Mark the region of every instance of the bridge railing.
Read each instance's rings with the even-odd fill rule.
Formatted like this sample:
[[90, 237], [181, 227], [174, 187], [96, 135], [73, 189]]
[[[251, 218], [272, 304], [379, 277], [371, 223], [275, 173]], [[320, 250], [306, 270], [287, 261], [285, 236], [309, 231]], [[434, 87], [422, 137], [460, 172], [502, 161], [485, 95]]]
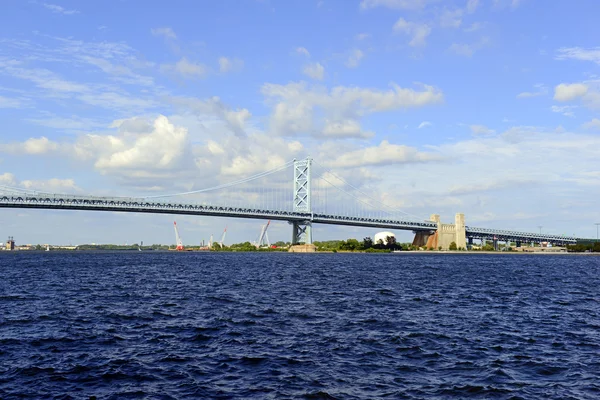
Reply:
[[523, 238], [539, 240], [546, 240], [569, 241], [575, 241], [578, 239], [574, 236], [572, 236], [549, 234], [543, 234], [506, 230], [485, 228], [481, 228], [466, 226], [467, 235], [471, 234], [476, 234], [490, 236], [498, 236], [517, 239], [518, 238]]

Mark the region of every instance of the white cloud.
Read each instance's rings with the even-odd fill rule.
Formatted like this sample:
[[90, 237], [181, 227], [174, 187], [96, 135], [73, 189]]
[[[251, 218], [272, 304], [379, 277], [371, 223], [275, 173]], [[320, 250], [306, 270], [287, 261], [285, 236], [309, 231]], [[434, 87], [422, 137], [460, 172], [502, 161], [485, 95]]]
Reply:
[[487, 46], [489, 42], [489, 38], [483, 37], [477, 42], [472, 44], [458, 43], [454, 43], [449, 47], [449, 51], [450, 51], [458, 55], [467, 56], [465, 57], [470, 57], [477, 51]]
[[13, 98], [9, 98], [1, 96], [0, 97], [0, 108], [19, 108], [23, 107], [23, 102], [18, 99]]
[[72, 130], [89, 130], [104, 127], [104, 123], [91, 119], [74, 116], [66, 118], [51, 115], [44, 118], [33, 118], [26, 120], [29, 122], [54, 129], [71, 131]]
[[424, 7], [427, 3], [432, 3], [437, 0], [362, 0], [360, 6], [362, 9], [366, 9], [373, 8], [380, 6], [389, 8], [394, 9], [402, 9], [411, 10], [420, 9]]
[[402, 145], [391, 144], [384, 139], [379, 145], [365, 148], [340, 155], [328, 162], [328, 166], [336, 168], [349, 168], [369, 166], [418, 163], [438, 161], [442, 158], [438, 154], [430, 153], [420, 152], [415, 148]]
[[600, 130], [600, 119], [595, 118], [590, 121], [583, 124], [583, 127], [586, 129], [596, 129]]
[[462, 9], [458, 9], [452, 10], [444, 9], [440, 17], [440, 23], [441, 27], [448, 28], [459, 28], [462, 23], [462, 17], [464, 12]]
[[246, 136], [246, 124], [251, 117], [251, 113], [246, 108], [233, 110], [222, 102], [217, 96], [205, 100], [188, 97], [170, 97], [166, 99], [176, 106], [181, 108], [185, 111], [191, 111], [199, 116], [203, 118], [217, 118], [224, 122], [229, 130], [239, 137]]
[[318, 80], [323, 80], [325, 71], [323, 66], [320, 63], [316, 62], [317, 63], [313, 63], [306, 65], [303, 69], [303, 73], [313, 79]]
[[471, 57], [475, 51], [471, 46], [467, 44], [462, 44], [454, 43], [450, 46], [449, 50], [454, 53], [458, 55], [466, 56], [467, 57]]
[[364, 57], [364, 53], [359, 49], [353, 49], [345, 64], [348, 68], [354, 68], [358, 66], [360, 62], [360, 60]]
[[356, 35], [356, 39], [360, 41], [365, 40], [371, 37], [371, 34], [367, 33], [361, 33]]
[[24, 146], [23, 148], [25, 153], [30, 154], [44, 154], [48, 152], [56, 150], [58, 148], [57, 144], [51, 141], [45, 137], [41, 137], [36, 139], [35, 138], [29, 139], [24, 142]]
[[514, 9], [518, 8], [522, 0], [494, 0], [494, 8], [498, 9], [502, 9], [508, 7], [514, 10]]
[[419, 124], [418, 129], [422, 129], [423, 128], [432, 126], [432, 123], [428, 121], [424, 121]]
[[69, 10], [57, 5], [46, 3], [42, 3], [42, 4], [45, 8], [50, 10], [55, 13], [63, 14], [64, 15], [70, 15], [77, 14], [80, 12], [77, 10], [73, 10], [75, 9]]
[[510, 178], [484, 182], [478, 182], [465, 185], [461, 184], [454, 185], [449, 188], [449, 193], [454, 195], [475, 194], [473, 193], [489, 192], [504, 189], [509, 189], [524, 186], [531, 186], [537, 182], [533, 179], [523, 177], [515, 179]]
[[[40, 91], [27, 87], [28, 103], [37, 100], [47, 101], [48, 99], [64, 101], [69, 100], [77, 100], [88, 105], [129, 113], [143, 109], [151, 108], [157, 104], [149, 98], [154, 96], [153, 78], [133, 72], [133, 68], [148, 68], [148, 63], [142, 62], [137, 58], [133, 49], [121, 43], [104, 42], [100, 43], [90, 43], [67, 38], [57, 38], [51, 37], [47, 39], [55, 41], [60, 45], [53, 47], [42, 47], [28, 41], [2, 41], [14, 51], [14, 59], [0, 59], [0, 74], [27, 81], [33, 84]], [[89, 65], [93, 65], [107, 74], [111, 82], [103, 82], [95, 76], [90, 84], [66, 80], [50, 69], [29, 67], [32, 59], [47, 65], [57, 64], [68, 72], [85, 70], [89, 76]], [[122, 84], [139, 85], [146, 87], [136, 98], [126, 92]], [[69, 74], [74, 77], [81, 74]], [[114, 81], [119, 82], [118, 87]]]
[[15, 177], [12, 173], [4, 172], [6, 173], [0, 174], [0, 183], [1, 185], [10, 186], [15, 186], [17, 185]]
[[479, 4], [479, 0], [468, 0], [466, 8], [468, 13], [474, 13], [476, 10]]
[[541, 96], [549, 94], [548, 93], [548, 89], [545, 85], [541, 84], [537, 84], [533, 86], [537, 89], [535, 92], [522, 92], [520, 93], [515, 97], [520, 98], [528, 98]]
[[151, 33], [155, 36], [161, 36], [167, 39], [176, 39], [177, 37], [173, 30], [169, 27], [162, 27], [160, 28], [155, 28], [151, 29]]
[[134, 72], [128, 67], [121, 65], [117, 65], [112, 63], [106, 59], [97, 57], [94, 57], [83, 55], [78, 58], [87, 63], [97, 67], [107, 74], [118, 77], [116, 80], [123, 83], [133, 84], [145, 86], [150, 86], [154, 85], [154, 79], [150, 77], [141, 75]]
[[576, 106], [558, 106], [555, 105], [551, 106], [551, 111], [562, 114], [565, 116], [570, 117], [574, 117], [575, 115], [573, 111], [572, 110], [578, 107]]
[[304, 56], [309, 57], [310, 57], [310, 53], [309, 52], [306, 48], [302, 47], [298, 47], [297, 49], [296, 47], [296, 53], [297, 53]]
[[369, 138], [374, 136], [374, 133], [369, 131], [366, 132], [362, 130], [359, 122], [355, 120], [345, 120], [343, 121], [325, 121], [325, 125], [321, 135], [325, 138]]
[[410, 39], [409, 45], [414, 47], [421, 46], [425, 46], [427, 38], [431, 32], [431, 28], [427, 24], [411, 22], [407, 21], [403, 18], [399, 18], [392, 29], [396, 32], [401, 32], [411, 36], [411, 41]]
[[177, 63], [173, 64], [165, 64], [161, 65], [161, 70], [164, 72], [173, 72], [185, 78], [204, 78], [208, 73], [208, 68], [204, 64], [191, 62], [185, 57], [182, 57]]
[[92, 144], [102, 152], [95, 163], [95, 167], [104, 172], [126, 169], [140, 169], [146, 171], [172, 169], [181, 165], [185, 153], [190, 148], [187, 129], [180, 127], [175, 127], [165, 116], [160, 116], [153, 122], [153, 129], [149, 134], [132, 136], [131, 142], [128, 136], [117, 137], [113, 136], [107, 136], [103, 137], [91, 135], [87, 135], [87, 142]]
[[578, 97], [584, 96], [588, 91], [588, 86], [580, 83], [570, 84], [561, 83], [555, 87], [554, 100], [561, 101], [561, 102], [570, 101]]
[[320, 86], [309, 87], [304, 83], [291, 83], [286, 85], [268, 84], [263, 85], [262, 92], [273, 109], [270, 120], [270, 129], [278, 135], [311, 134], [321, 131], [326, 119], [338, 123], [348, 120], [356, 120], [362, 116], [373, 113], [407, 108], [420, 107], [443, 102], [443, 94], [438, 90], [430, 86], [423, 86], [421, 91], [399, 87], [393, 83], [391, 89], [386, 91], [353, 87], [338, 86], [329, 90]]
[[496, 132], [493, 130], [483, 125], [472, 125], [470, 126], [471, 132], [475, 135], [492, 135]]
[[244, 64], [242, 60], [235, 58], [220, 57], [218, 61], [219, 63], [219, 70], [221, 73], [225, 73], [233, 71], [238, 71], [242, 69]]
[[478, 31], [479, 30], [483, 27], [483, 24], [478, 22], [475, 22], [470, 25], [470, 26], [463, 29], [465, 33], [466, 32], [469, 33]]
[[8, 153], [17, 154], [23, 154], [36, 155], [45, 154], [54, 151], [58, 149], [58, 144], [54, 142], [43, 136], [38, 138], [30, 138], [23, 142], [19, 142], [6, 144], [0, 144], [0, 151]]
[[573, 47], [569, 48], [561, 48], [557, 50], [557, 54], [555, 58], [558, 60], [575, 59], [575, 60], [590, 61], [594, 62], [600, 65], [600, 47], [593, 48], [589, 49], [585, 49], [580, 47]]
[[18, 185], [26, 189], [54, 193], [77, 192], [81, 192], [81, 190], [75, 183], [74, 179], [66, 179], [52, 178], [47, 180], [22, 180]]

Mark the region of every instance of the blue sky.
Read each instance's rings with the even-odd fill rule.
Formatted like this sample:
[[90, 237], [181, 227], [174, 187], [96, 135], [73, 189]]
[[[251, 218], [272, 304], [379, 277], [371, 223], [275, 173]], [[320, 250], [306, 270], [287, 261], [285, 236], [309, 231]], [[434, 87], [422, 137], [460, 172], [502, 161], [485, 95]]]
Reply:
[[[276, 1], [272, 0], [143, 2], [139, 1], [10, 1], [3, 1], [0, 33], [0, 184], [29, 189], [83, 194], [141, 196], [197, 190], [240, 179], [310, 155], [319, 164], [390, 207], [424, 219], [436, 212], [449, 223], [456, 212], [464, 212], [467, 225], [533, 231], [595, 237], [598, 212], [600, 137], [600, 51], [597, 1], [471, 0], [438, 0]], [[22, 243], [78, 243], [173, 242], [172, 216], [17, 210], [0, 211], [0, 235], [13, 235]], [[177, 217], [184, 241], [193, 244], [221, 232], [228, 225], [228, 241], [257, 240], [262, 221]], [[373, 236], [376, 230], [338, 227], [315, 227], [315, 239]], [[290, 240], [291, 229], [284, 223], [272, 223], [269, 238]], [[236, 194], [223, 192], [210, 201], [231, 201]], [[396, 232], [401, 240], [410, 240], [409, 232]], [[276, 178], [260, 184], [274, 186]]]

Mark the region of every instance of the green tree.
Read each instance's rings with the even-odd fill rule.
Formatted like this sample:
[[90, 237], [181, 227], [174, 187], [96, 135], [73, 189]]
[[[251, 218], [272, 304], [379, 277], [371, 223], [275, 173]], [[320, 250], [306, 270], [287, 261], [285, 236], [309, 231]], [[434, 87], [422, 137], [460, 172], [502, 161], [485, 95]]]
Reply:
[[451, 242], [449, 246], [449, 250], [457, 250], [457, 244], [455, 242]]
[[365, 237], [363, 240], [363, 247], [364, 249], [368, 249], [373, 247], [373, 242], [371, 238], [369, 237]]

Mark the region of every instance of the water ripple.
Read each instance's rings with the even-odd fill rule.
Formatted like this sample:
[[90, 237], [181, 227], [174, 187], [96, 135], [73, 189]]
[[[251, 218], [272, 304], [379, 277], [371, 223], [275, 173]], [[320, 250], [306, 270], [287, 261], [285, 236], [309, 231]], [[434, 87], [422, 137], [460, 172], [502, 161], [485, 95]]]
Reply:
[[538, 398], [593, 399], [600, 397], [600, 296], [600, 259], [595, 257], [484, 255], [246, 254], [180, 253], [0, 253], [0, 399], [25, 398], [96, 399], [257, 398], [353, 399], [374, 398], [458, 398], [503, 399]]

